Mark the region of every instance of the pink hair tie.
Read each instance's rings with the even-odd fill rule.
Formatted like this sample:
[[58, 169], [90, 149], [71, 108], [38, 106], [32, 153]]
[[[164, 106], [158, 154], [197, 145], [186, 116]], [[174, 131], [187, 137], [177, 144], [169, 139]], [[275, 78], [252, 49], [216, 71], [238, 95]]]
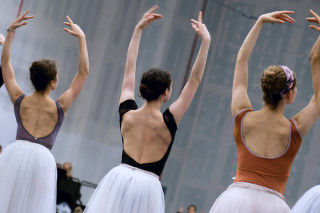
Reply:
[[279, 65], [278, 66], [282, 68], [286, 76], [286, 81], [285, 88], [280, 92], [280, 96], [283, 97], [288, 93], [293, 86], [294, 80], [294, 76], [292, 71], [287, 66]]

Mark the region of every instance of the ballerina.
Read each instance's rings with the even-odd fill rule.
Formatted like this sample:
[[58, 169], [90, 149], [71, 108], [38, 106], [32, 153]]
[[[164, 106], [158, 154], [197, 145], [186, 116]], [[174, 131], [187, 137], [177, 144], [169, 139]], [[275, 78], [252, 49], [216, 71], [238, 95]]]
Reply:
[[259, 212], [289, 212], [290, 208], [286, 203], [283, 196], [294, 158], [300, 147], [302, 140], [319, 117], [319, 112], [314, 95], [307, 106], [292, 118], [288, 120], [283, 115], [286, 105], [294, 102], [297, 91], [297, 79], [295, 74], [289, 67], [281, 65], [270, 66], [265, 69], [261, 78], [261, 86], [263, 93], [264, 106], [259, 111], [253, 111], [252, 106], [247, 93], [248, 77], [248, 61], [261, 29], [265, 23], [293, 23], [294, 19], [289, 16], [294, 11], [278, 11], [261, 15], [245, 39], [238, 53], [235, 67], [232, 94], [231, 111], [235, 121], [234, 133], [238, 154], [238, 160], [236, 176], [233, 184], [230, 185], [227, 190], [220, 195], [211, 208], [210, 213], [221, 212], [227, 213], [232, 212], [244, 212], [248, 213]]
[[33, 94], [29, 96], [25, 96], [23, 92], [17, 84], [12, 66], [10, 60], [10, 51], [14, 33], [16, 29], [27, 24], [24, 20], [32, 19], [35, 16], [27, 16], [29, 10], [9, 24], [1, 58], [3, 75], [3, 80], [11, 100], [14, 105], [14, 110], [18, 126], [17, 132], [16, 141], [7, 146], [0, 156], [0, 212], [10, 212], [14, 213], [21, 212], [44, 213], [56, 213], [56, 179], [57, 175], [55, 159], [50, 151], [54, 144], [57, 135], [64, 119], [64, 116], [78, 95], [87, 77], [89, 70], [89, 63], [85, 35], [79, 26], [73, 23], [71, 19], [67, 16], [67, 21], [63, 23], [72, 29], [64, 28], [65, 31], [78, 38], [79, 44], [79, 48], [78, 71], [68, 90], [61, 95], [57, 101], [50, 99], [50, 92], [56, 88], [58, 84], [58, 73], [55, 61], [47, 59], [38, 60], [33, 62], [30, 68], [30, 78], [35, 90]]
[[149, 24], [158, 19], [163, 18], [160, 14], [154, 13], [159, 6], [154, 6], [145, 13], [135, 28], [128, 50], [125, 72], [121, 91], [119, 111], [120, 115], [120, 126], [123, 143], [123, 147], [122, 160], [120, 165], [114, 168], [102, 179], [90, 200], [85, 210], [88, 213], [105, 212], [109, 213], [113, 212], [122, 213], [132, 212], [147, 213], [162, 213], [165, 211], [164, 196], [159, 177], [164, 167], [170, 152], [178, 125], [182, 117], [188, 108], [201, 81], [205, 66], [211, 39], [210, 35], [206, 27], [202, 22], [202, 12], [199, 13], [198, 21], [192, 19], [191, 24], [197, 35], [201, 37], [202, 43], [196, 60], [193, 66], [190, 77], [179, 97], [163, 114], [160, 111], [162, 104], [168, 101], [171, 95], [172, 89], [171, 77], [169, 72], [156, 68], [152, 68], [145, 72], [142, 76], [140, 84], [140, 93], [145, 102], [141, 108], [138, 108], [134, 100], [134, 92], [136, 64], [140, 40], [143, 30], [147, 28]]
[[[293, 207], [291, 211], [293, 213], [318, 213], [320, 210], [320, 185], [318, 185], [313, 187], [303, 194], [303, 195], [297, 202]], [[313, 83], [315, 96], [318, 104], [318, 108], [320, 109], [319, 101], [320, 99], [320, 90], [318, 82], [319, 82], [320, 78], [320, 42], [320, 38], [319, 36], [311, 51], [310, 56]], [[310, 22], [313, 22], [319, 24], [320, 24], [320, 16], [313, 11], [311, 9], [310, 12], [313, 16], [306, 19]], [[319, 32], [320, 32], [320, 27], [315, 25], [310, 25], [309, 27]]]

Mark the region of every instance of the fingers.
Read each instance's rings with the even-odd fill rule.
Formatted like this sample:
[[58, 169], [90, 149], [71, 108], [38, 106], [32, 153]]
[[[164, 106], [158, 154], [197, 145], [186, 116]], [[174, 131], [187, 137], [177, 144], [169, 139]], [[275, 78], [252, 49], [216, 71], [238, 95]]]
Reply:
[[311, 17], [309, 20], [308, 18], [306, 19], [310, 22], [314, 22], [320, 24], [320, 19], [319, 15], [312, 10], [310, 10], [310, 13], [315, 17]]
[[310, 25], [309, 28], [316, 30], [319, 32], [320, 32], [320, 27], [314, 25]]
[[277, 23], [283, 24], [285, 21], [281, 19], [271, 18], [272, 22]]
[[25, 12], [20, 16], [22, 20], [26, 20], [29, 19], [34, 18], [34, 15], [29, 16], [25, 16], [30, 12], [30, 9]]
[[292, 11], [279, 11], [280, 14], [294, 14], [296, 12]]
[[157, 10], [159, 7], [158, 5], [154, 5], [153, 7], [149, 9], [149, 10], [145, 13], [150, 14]]
[[319, 18], [319, 15], [312, 10], [310, 8], [310, 12], [315, 18]]
[[23, 20], [25, 20], [29, 19], [34, 18], [34, 15], [30, 16], [25, 16], [24, 15]]
[[285, 14], [284, 14], [282, 15], [284, 19], [282, 20], [288, 21], [286, 22], [292, 23], [296, 21], [291, 17]]
[[202, 11], [200, 11], [198, 16], [198, 20], [201, 24], [202, 22], [202, 14], [203, 16]]
[[200, 30], [199, 29], [196, 24], [192, 23], [191, 24], [192, 27], [196, 32]]
[[314, 17], [309, 17], [305, 19], [310, 22], [318, 23], [318, 20]]
[[201, 23], [193, 19], [190, 19], [192, 23], [197, 24], [197, 25]]
[[68, 22], [63, 22], [65, 25], [70, 26], [72, 25]]
[[72, 31], [67, 28], [64, 28], [64, 32], [65, 31], [69, 33], [72, 34]]
[[161, 19], [163, 17], [161, 16], [163, 15], [154, 13], [149, 15], [145, 18], [147, 18], [147, 22], [149, 22], [149, 23], [158, 19]]
[[[315, 17], [309, 17], [305, 19], [308, 21], [308, 22], [320, 24], [320, 19], [319, 15], [312, 10], [310, 8], [310, 13]], [[309, 28], [314, 29], [318, 31], [320, 31], [320, 27], [315, 25], [309, 25]]]
[[69, 16], [66, 16], [67, 19], [72, 26], [73, 22], [70, 18]]
[[161, 14], [154, 13], [150, 15], [153, 16], [153, 19], [159, 19], [163, 17]]
[[149, 22], [149, 23], [158, 19], [162, 18], [162, 16], [157, 16], [149, 15], [147, 18], [147, 22]]
[[23, 17], [30, 12], [30, 8], [29, 10], [25, 11], [21, 16]]

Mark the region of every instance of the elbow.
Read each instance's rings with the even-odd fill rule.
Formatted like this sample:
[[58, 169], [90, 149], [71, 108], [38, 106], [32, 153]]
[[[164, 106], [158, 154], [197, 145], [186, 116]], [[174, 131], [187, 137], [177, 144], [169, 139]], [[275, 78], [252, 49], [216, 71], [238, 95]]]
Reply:
[[311, 51], [310, 56], [309, 54], [309, 59], [311, 62], [312, 63], [316, 63], [320, 62], [320, 55], [315, 53], [313, 52], [315, 51]]
[[79, 69], [79, 73], [80, 73], [84, 76], [88, 76], [89, 72], [89, 66], [88, 66], [84, 68], [83, 67], [80, 71]]
[[5, 58], [3, 54], [1, 56], [1, 63], [2, 65], [5, 61]]
[[237, 54], [236, 62], [237, 64], [246, 62], [247, 61], [244, 55], [240, 52]]
[[196, 87], [200, 87], [199, 86], [202, 80], [202, 78], [198, 77], [200, 78], [197, 78], [193, 79], [192, 84], [196, 86]]
[[10, 63], [10, 59], [3, 54], [1, 56], [1, 63], [2, 65]]
[[87, 76], [89, 73], [89, 67], [84, 70], [84, 74]]

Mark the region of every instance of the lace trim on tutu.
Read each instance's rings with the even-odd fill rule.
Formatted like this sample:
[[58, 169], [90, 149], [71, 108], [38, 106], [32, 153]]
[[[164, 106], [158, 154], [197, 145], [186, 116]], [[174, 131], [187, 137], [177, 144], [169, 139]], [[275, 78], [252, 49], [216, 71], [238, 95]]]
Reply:
[[267, 192], [271, 194], [273, 194], [284, 200], [285, 200], [285, 197], [280, 193], [272, 189], [258, 185], [250, 183], [244, 182], [238, 182], [231, 184], [228, 188], [236, 187], [243, 188], [247, 188], [260, 191]]
[[127, 164], [122, 163], [119, 165], [124, 166], [128, 168], [133, 170], [137, 170], [150, 175], [154, 176], [155, 178], [159, 179], [159, 176], [151, 172], [145, 170], [139, 169], [141, 168], [137, 168]]

